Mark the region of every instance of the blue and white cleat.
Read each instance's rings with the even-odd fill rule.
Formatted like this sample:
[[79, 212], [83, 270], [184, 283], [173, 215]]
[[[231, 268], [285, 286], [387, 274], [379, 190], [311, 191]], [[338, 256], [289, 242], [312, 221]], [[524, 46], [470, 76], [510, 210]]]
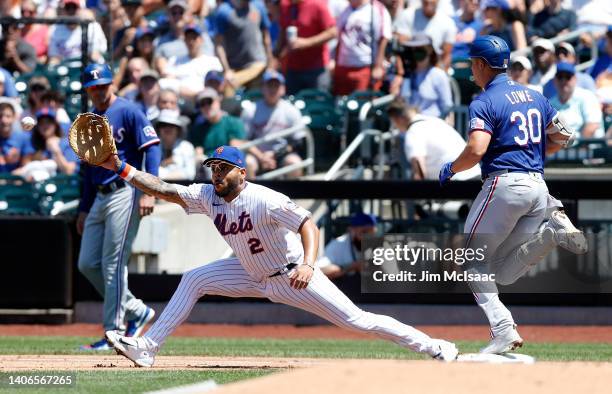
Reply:
[[131, 320], [128, 321], [125, 336], [128, 337], [139, 337], [147, 323], [148, 323], [153, 319], [155, 315], [155, 311], [151, 308], [147, 306], [146, 310], [144, 315], [137, 319]]
[[84, 351], [107, 351], [112, 349], [112, 348], [106, 339], [105, 340], [104, 338], [100, 340], [91, 344], [85, 345], [80, 346], [79, 350]]

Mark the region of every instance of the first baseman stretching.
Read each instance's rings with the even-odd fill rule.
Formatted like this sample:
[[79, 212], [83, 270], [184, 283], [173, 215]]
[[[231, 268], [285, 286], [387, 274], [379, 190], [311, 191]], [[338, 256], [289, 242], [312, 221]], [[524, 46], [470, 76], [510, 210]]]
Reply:
[[[561, 203], [550, 196], [543, 177], [545, 156], [571, 144], [575, 134], [543, 95], [509, 79], [506, 73], [511, 52], [503, 39], [493, 36], [481, 36], [474, 41], [469, 52], [475, 83], [484, 90], [469, 106], [470, 132], [467, 146], [455, 161], [445, 164], [439, 174], [442, 186], [456, 173], [467, 170], [480, 162], [484, 184], [468, 215], [464, 230], [468, 238], [468, 246], [476, 248], [484, 244], [487, 249], [486, 263], [465, 268], [479, 274], [495, 273], [496, 282], [505, 285], [513, 283], [540, 261], [557, 245], [576, 253], [585, 253], [587, 249], [586, 239], [561, 210]], [[495, 282], [477, 283], [471, 284], [477, 304], [483, 309], [490, 323], [492, 342], [480, 352], [500, 354], [521, 346], [523, 342], [517, 331], [512, 315], [500, 300]], [[541, 224], [548, 218], [546, 225]]]
[[286, 196], [265, 187], [246, 181], [245, 158], [235, 147], [221, 146], [203, 163], [212, 168], [212, 184], [194, 184], [188, 187], [163, 182], [158, 177], [137, 170], [115, 156], [111, 156], [102, 166], [116, 172], [125, 180], [146, 193], [179, 205], [189, 214], [204, 214], [212, 218], [219, 232], [232, 248], [237, 257], [215, 261], [185, 273], [175, 293], [159, 318], [143, 337], [125, 337], [114, 331], [106, 331], [106, 337], [115, 349], [139, 366], [148, 367], [153, 365], [155, 356], [167, 338], [188, 316], [197, 300], [205, 294], [221, 295], [231, 297], [250, 297], [267, 298], [274, 302], [293, 306], [313, 313], [339, 326], [358, 331], [369, 332], [417, 352], [425, 353], [437, 359], [448, 361], [454, 360], [459, 352], [453, 343], [431, 338], [422, 332], [390, 317], [366, 312], [354, 305], [315, 265], [319, 240], [318, 230], [310, 217], [310, 212], [296, 205]]

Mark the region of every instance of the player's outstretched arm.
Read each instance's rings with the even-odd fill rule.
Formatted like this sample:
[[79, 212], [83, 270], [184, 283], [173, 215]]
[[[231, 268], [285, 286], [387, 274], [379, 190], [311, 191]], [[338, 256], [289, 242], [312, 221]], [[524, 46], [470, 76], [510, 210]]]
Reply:
[[178, 204], [185, 208], [186, 204], [181, 198], [177, 190], [176, 185], [164, 182], [156, 176], [136, 169], [128, 164], [121, 161], [117, 155], [111, 155], [101, 166], [117, 173], [126, 181], [142, 191], [148, 194], [166, 201]]

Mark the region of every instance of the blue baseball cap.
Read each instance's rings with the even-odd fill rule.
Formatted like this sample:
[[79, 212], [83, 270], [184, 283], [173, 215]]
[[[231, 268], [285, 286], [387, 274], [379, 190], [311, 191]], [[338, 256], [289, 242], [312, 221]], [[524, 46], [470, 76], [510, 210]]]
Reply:
[[147, 27], [143, 27], [145, 28], [138, 28], [136, 31], [135, 35], [135, 39], [136, 41], [147, 35], [149, 35], [153, 37], [155, 37], [155, 32], [151, 29]]
[[508, 1], [506, 0], [485, 0], [482, 5], [483, 10], [484, 9], [489, 8], [499, 8], [503, 10], [508, 10], [510, 9], [510, 5]]
[[211, 156], [204, 161], [203, 166], [210, 166], [213, 162], [221, 161], [230, 164], [242, 169], [246, 168], [246, 161], [243, 153], [238, 148], [230, 146], [221, 146], [216, 148]]
[[223, 83], [225, 79], [223, 73], [218, 71], [212, 71], [208, 72], [205, 77], [205, 83], [209, 81], [216, 81], [220, 83]]
[[83, 76], [84, 82], [83, 87], [87, 88], [98, 85], [107, 85], [112, 83], [113, 75], [111, 70], [109, 66], [105, 64], [100, 64], [92, 63], [87, 66], [83, 72]]
[[372, 226], [376, 226], [377, 224], [377, 220], [375, 215], [363, 213], [355, 213], [351, 218], [350, 225], [351, 227]]
[[576, 72], [575, 66], [573, 64], [565, 62], [558, 62], [556, 66], [556, 74], [562, 73], [563, 72], [568, 73], [574, 75]]
[[198, 35], [202, 35], [203, 33], [202, 29], [196, 24], [189, 24], [191, 25], [186, 25], [183, 30], [184, 32], [185, 33], [190, 32], [194, 32], [198, 34]]
[[53, 109], [48, 107], [45, 107], [36, 112], [36, 118], [39, 119], [43, 117], [49, 117], [55, 120], [56, 118], [56, 113]]
[[283, 75], [277, 71], [273, 70], [267, 70], [263, 75], [263, 79], [264, 83], [266, 83], [272, 80], [278, 80], [281, 84], [285, 84], [285, 79]]

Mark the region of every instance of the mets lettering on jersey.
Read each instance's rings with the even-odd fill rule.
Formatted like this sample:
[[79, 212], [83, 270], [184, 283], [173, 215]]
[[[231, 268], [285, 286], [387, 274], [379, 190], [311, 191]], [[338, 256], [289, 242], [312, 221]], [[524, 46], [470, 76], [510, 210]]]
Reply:
[[545, 130], [555, 116], [556, 112], [545, 97], [538, 92], [525, 87], [510, 80], [506, 74], [498, 74], [486, 87], [485, 91], [474, 100], [469, 107], [471, 131], [480, 130], [492, 134], [491, 141], [481, 163], [483, 176], [492, 172], [503, 170], [525, 172], [538, 172], [543, 173], [543, 167], [545, 155]]
[[211, 218], [219, 232], [234, 251], [246, 271], [254, 278], [261, 279], [270, 275], [289, 263], [301, 264], [303, 260], [303, 247], [298, 234], [301, 225], [312, 214], [291, 201], [287, 196], [257, 184], [247, 183], [242, 192], [230, 203], [215, 194], [213, 185], [195, 184], [188, 187], [177, 185], [177, 189], [181, 198], [187, 205], [185, 210], [189, 214], [205, 214]]

